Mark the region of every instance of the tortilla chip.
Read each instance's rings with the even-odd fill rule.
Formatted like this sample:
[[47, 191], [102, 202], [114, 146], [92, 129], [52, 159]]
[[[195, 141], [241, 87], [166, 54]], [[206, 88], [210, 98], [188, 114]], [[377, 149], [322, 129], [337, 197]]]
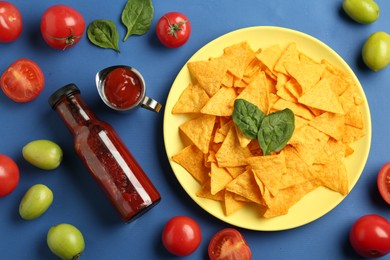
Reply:
[[310, 89], [297, 100], [302, 104], [318, 109], [325, 111], [341, 114], [344, 114], [344, 111], [336, 94], [333, 92], [327, 79], [322, 79]]
[[319, 153], [321, 153], [322, 149], [329, 139], [329, 136], [323, 133], [310, 125], [306, 125], [295, 132], [289, 142], [297, 151], [300, 158], [308, 164], [308, 165], [312, 165]]
[[337, 160], [338, 161], [330, 161], [326, 164], [322, 164], [314, 165], [314, 173], [322, 185], [343, 195], [347, 195], [349, 193], [348, 184], [348, 177], [345, 165], [341, 163]]
[[265, 193], [264, 198], [268, 207], [266, 211], [264, 212], [263, 217], [266, 218], [271, 218], [277, 216], [284, 215], [288, 213], [290, 208], [294, 205], [307, 194], [312, 191], [319, 187], [319, 183], [314, 180], [310, 180], [299, 185], [292, 186], [288, 188], [280, 190], [277, 196], [273, 196], [268, 192]]
[[208, 101], [210, 99], [206, 92], [205, 92], [203, 88], [202, 88], [197, 85], [192, 85], [192, 83], [190, 83], [182, 93], [179, 98], [178, 100], [172, 109], [172, 113], [175, 114], [184, 113], [182, 114], [189, 113], [199, 113], [204, 106]]
[[351, 86], [356, 85], [351, 77], [351, 76], [344, 71], [338, 68], [332, 64], [327, 60], [323, 59], [322, 61], [321, 59], [321, 64], [325, 66], [325, 70], [324, 73], [323, 78], [326, 78], [332, 82], [331, 86], [334, 91], [337, 95], [341, 95], [345, 90]]
[[226, 59], [220, 58], [214, 58], [207, 61], [199, 61], [189, 62], [187, 65], [191, 75], [198, 84], [206, 91], [209, 96], [213, 96], [221, 87], [221, 83], [226, 73], [228, 64], [227, 65]]
[[196, 193], [196, 196], [203, 198], [219, 201], [224, 201], [225, 197], [225, 191], [223, 190], [215, 194], [211, 194], [211, 181], [209, 178], [201, 187]]
[[304, 118], [310, 120], [314, 118], [314, 116], [310, 110], [305, 106], [301, 104], [288, 101], [282, 99], [278, 99], [273, 106], [273, 110], [274, 109], [277, 111], [282, 110], [286, 108], [288, 108], [292, 110], [296, 116], [299, 116]]
[[365, 135], [365, 130], [361, 128], [354, 127], [349, 125], [345, 125], [343, 135], [341, 140], [345, 143], [352, 143], [358, 140]]
[[225, 189], [226, 185], [232, 181], [233, 179], [229, 173], [225, 168], [221, 168], [219, 167], [214, 163], [212, 163], [211, 166], [210, 176], [211, 184], [210, 182], [211, 188], [211, 194], [214, 195], [224, 189]]
[[298, 185], [312, 179], [312, 176], [309, 171], [309, 167], [299, 156], [297, 152], [293, 147], [288, 145], [283, 150], [285, 158], [286, 167], [286, 171], [282, 174], [281, 179], [279, 185], [279, 189], [284, 189], [296, 185]]
[[287, 171], [284, 153], [282, 152], [276, 155], [263, 156], [259, 156], [247, 158], [247, 161], [250, 166], [255, 174], [261, 181], [270, 192], [274, 196], [276, 196], [279, 190], [279, 185], [283, 174]]
[[236, 77], [240, 79], [243, 77], [245, 66], [246, 65], [247, 49], [250, 48], [247, 42], [244, 41], [237, 44], [232, 45], [224, 49], [224, 57], [229, 60], [228, 72], [229, 71], [230, 72]]
[[256, 57], [261, 51], [261, 49], [256, 52], [255, 52], [250, 48], [248, 48], [247, 50], [246, 63], [245, 61], [246, 64], [243, 77], [243, 80], [247, 83], [250, 83], [250, 81], [248, 82], [248, 78], [249, 80], [252, 76], [260, 71], [262, 71], [263, 66], [264, 66]]
[[214, 142], [217, 143], [222, 143], [225, 139], [231, 127], [234, 127], [234, 123], [233, 120], [230, 120], [230, 121], [219, 128], [218, 129], [215, 134], [214, 138]]
[[229, 131], [222, 145], [216, 154], [216, 157], [219, 167], [233, 167], [242, 166], [247, 164], [246, 158], [252, 155], [248, 147], [241, 147], [241, 146], [237, 137], [236, 130], [234, 126]]
[[286, 84], [280, 87], [276, 94], [281, 98], [285, 100], [293, 103], [297, 103], [297, 98], [292, 94], [288, 88], [289, 85], [286, 82]]
[[363, 116], [362, 107], [360, 106], [355, 106], [355, 107], [351, 109], [346, 113], [345, 118], [345, 124], [348, 125], [358, 128], [364, 129], [364, 120]]
[[233, 112], [234, 106], [233, 108], [234, 100], [237, 96], [236, 92], [235, 92], [234, 88], [221, 87], [215, 95], [211, 97], [209, 101], [206, 104], [201, 110], [201, 113], [206, 114], [220, 116], [231, 116]]
[[274, 67], [280, 56], [282, 52], [280, 45], [274, 45], [268, 48], [267, 48], [255, 56], [271, 71], [273, 71]]
[[237, 99], [244, 99], [250, 102], [255, 105], [262, 111], [267, 111], [269, 107], [269, 101], [268, 99], [269, 95], [269, 91], [266, 84], [264, 71], [259, 73], [259, 74], [255, 76], [254, 80], [238, 95]]
[[226, 190], [232, 192], [241, 196], [249, 200], [258, 204], [262, 204], [262, 197], [258, 186], [254, 177], [254, 173], [250, 170], [248, 170], [238, 176], [233, 180], [226, 186]]
[[302, 88], [300, 84], [293, 78], [291, 78], [286, 82], [285, 87], [291, 94], [292, 95], [294, 96], [295, 100], [296, 100], [301, 96], [302, 92]]
[[221, 85], [225, 87], [229, 87], [229, 88], [234, 86], [234, 82], [235, 78], [233, 74], [232, 74], [228, 71], [225, 75], [221, 83]]
[[345, 156], [346, 158], [347, 154], [351, 152], [351, 148], [347, 146], [347, 145], [340, 141], [337, 141], [331, 138], [330, 138], [327, 143], [323, 146], [321, 153], [319, 153], [315, 160], [314, 164], [325, 164], [329, 162], [330, 161], [340, 161], [340, 163], [344, 163], [341, 161]]
[[233, 178], [233, 179], [237, 177], [244, 172], [245, 172], [246, 168], [245, 166], [239, 166], [237, 167], [226, 167], [226, 169], [230, 174]]
[[327, 112], [325, 112], [319, 116], [316, 117], [309, 122], [309, 124], [317, 129], [330, 136], [337, 140], [341, 139], [343, 135], [345, 119], [345, 116], [338, 114], [331, 113]]
[[244, 134], [235, 124], [234, 126], [236, 129], [237, 137], [239, 141], [241, 147], [243, 147], [243, 148], [248, 146], [252, 139], [251, 139]]
[[173, 155], [171, 159], [186, 169], [198, 182], [202, 184], [206, 182], [209, 178], [208, 174], [210, 170], [204, 166], [204, 159], [203, 154], [195, 145], [191, 145], [186, 147], [177, 154]]
[[202, 115], [201, 117], [195, 118], [180, 125], [179, 129], [195, 144], [202, 153], [207, 153], [209, 149], [209, 145], [211, 137], [215, 122], [215, 116], [209, 115]]
[[308, 124], [310, 121], [301, 117], [297, 116], [295, 116], [295, 131], [296, 131], [302, 127]]
[[285, 67], [285, 63], [298, 63], [300, 62], [299, 57], [299, 52], [297, 48], [296, 43], [292, 42], [285, 47], [285, 48], [282, 52], [273, 69], [275, 72], [279, 72], [284, 74], [288, 74], [288, 73]]
[[288, 73], [289, 74], [298, 82], [302, 89], [301, 94], [305, 93], [309, 90], [317, 83], [318, 83], [324, 70], [323, 66], [322, 66], [318, 64], [297, 64], [292, 62], [288, 62], [284, 64], [284, 65]]
[[246, 204], [246, 202], [240, 201], [235, 199], [235, 194], [231, 192], [227, 191], [225, 191], [224, 195], [224, 208], [226, 216], [229, 216], [238, 211]]

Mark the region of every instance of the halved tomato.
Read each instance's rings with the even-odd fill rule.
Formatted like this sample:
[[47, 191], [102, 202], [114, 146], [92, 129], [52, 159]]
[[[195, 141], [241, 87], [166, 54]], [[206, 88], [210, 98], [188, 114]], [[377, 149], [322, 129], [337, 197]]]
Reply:
[[242, 235], [238, 230], [231, 228], [223, 229], [214, 235], [210, 241], [208, 248], [208, 253], [211, 260], [250, 260], [252, 256], [251, 251], [246, 241]]
[[390, 204], [390, 162], [389, 162], [385, 164], [384, 164], [379, 172], [378, 176], [377, 177], [377, 185], [380, 193], [383, 199], [389, 204]]
[[31, 60], [24, 58], [17, 60], [9, 66], [7, 70], [2, 74], [0, 83], [3, 91], [7, 96], [16, 102], [26, 102], [30, 101], [34, 99], [40, 94], [44, 87], [44, 75], [41, 69], [36, 63]]

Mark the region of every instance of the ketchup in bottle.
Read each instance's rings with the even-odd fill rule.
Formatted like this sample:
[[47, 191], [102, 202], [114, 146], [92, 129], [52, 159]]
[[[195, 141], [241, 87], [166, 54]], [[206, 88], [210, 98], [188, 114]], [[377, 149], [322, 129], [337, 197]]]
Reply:
[[80, 91], [76, 85], [69, 84], [55, 91], [49, 98], [49, 104], [55, 110], [66, 125], [74, 137], [74, 149], [90, 173], [111, 201], [123, 221], [130, 222], [138, 217], [157, 204], [161, 198], [159, 193], [124, 144], [111, 125], [98, 119], [83, 100], [80, 95]]

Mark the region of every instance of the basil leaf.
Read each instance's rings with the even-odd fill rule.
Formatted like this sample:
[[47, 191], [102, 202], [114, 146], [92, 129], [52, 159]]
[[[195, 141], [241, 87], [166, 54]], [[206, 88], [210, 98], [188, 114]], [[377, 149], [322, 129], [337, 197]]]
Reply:
[[104, 48], [109, 48], [114, 50], [118, 52], [120, 52], [119, 48], [118, 47], [119, 40], [119, 36], [114, 22], [109, 20], [96, 20], [89, 24], [87, 31], [87, 35], [89, 40], [94, 44], [99, 47]]
[[261, 122], [265, 116], [263, 112], [255, 105], [243, 99], [236, 99], [234, 103], [234, 110], [232, 116], [234, 122], [238, 127], [248, 138], [255, 139], [257, 138]]
[[294, 113], [289, 109], [287, 108], [277, 112], [271, 113], [264, 117], [262, 121], [260, 129], [258, 135], [258, 141], [264, 155], [268, 155], [272, 152], [279, 152], [287, 143], [290, 139], [294, 131], [295, 127], [295, 120]]
[[127, 28], [127, 33], [122, 41], [126, 41], [129, 36], [133, 34], [140, 35], [145, 34], [149, 29], [151, 25], [153, 17], [154, 11], [153, 5], [151, 0], [128, 0], [122, 12], [121, 18], [122, 22]]

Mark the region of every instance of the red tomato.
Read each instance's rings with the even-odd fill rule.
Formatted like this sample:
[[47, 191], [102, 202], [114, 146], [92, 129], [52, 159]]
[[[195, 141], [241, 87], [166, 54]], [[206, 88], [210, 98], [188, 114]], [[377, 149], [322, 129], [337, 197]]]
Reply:
[[23, 58], [18, 60], [11, 64], [7, 70], [2, 74], [0, 84], [3, 91], [8, 97], [17, 102], [26, 102], [30, 101], [34, 99], [40, 94], [44, 87], [44, 76], [42, 71], [38, 65], [34, 62], [25, 58]]
[[177, 12], [171, 12], [162, 16], [157, 23], [156, 29], [156, 33], [158, 38], [163, 45], [170, 48], [175, 48], [181, 46], [188, 41], [191, 33], [191, 24], [188, 18], [184, 14]]
[[0, 42], [10, 42], [16, 40], [20, 35], [22, 31], [22, 17], [17, 7], [12, 4], [8, 2], [2, 1], [0, 1]]
[[235, 229], [231, 228], [227, 228], [220, 231], [213, 236], [209, 244], [208, 249], [208, 253], [211, 260], [251, 260], [252, 255], [251, 251], [246, 241], [240, 232]]
[[42, 16], [41, 23], [40, 27], [42, 35], [47, 44], [53, 48], [63, 50], [72, 46], [79, 42], [83, 35], [86, 27], [84, 19], [82, 15], [78, 11], [68, 6], [59, 4], [50, 7], [46, 10]]
[[199, 226], [196, 221], [189, 217], [183, 216], [177, 216], [170, 219], [166, 224], [162, 233], [162, 240], [163, 244], [168, 251], [173, 254], [177, 256], [186, 256], [192, 253], [197, 249], [200, 244], [202, 237], [201, 231]]
[[385, 164], [384, 164], [379, 173], [377, 177], [377, 185], [380, 193], [383, 199], [389, 204], [390, 204], [390, 162]]
[[353, 225], [350, 232], [350, 241], [352, 246], [359, 255], [366, 257], [375, 258], [383, 256], [390, 252], [390, 223], [384, 218], [378, 215], [374, 214], [369, 214], [371, 215], [366, 215], [358, 219]]
[[5, 155], [0, 154], [0, 197], [4, 197], [9, 194], [17, 187], [19, 180], [19, 169], [16, 163], [9, 157]]

